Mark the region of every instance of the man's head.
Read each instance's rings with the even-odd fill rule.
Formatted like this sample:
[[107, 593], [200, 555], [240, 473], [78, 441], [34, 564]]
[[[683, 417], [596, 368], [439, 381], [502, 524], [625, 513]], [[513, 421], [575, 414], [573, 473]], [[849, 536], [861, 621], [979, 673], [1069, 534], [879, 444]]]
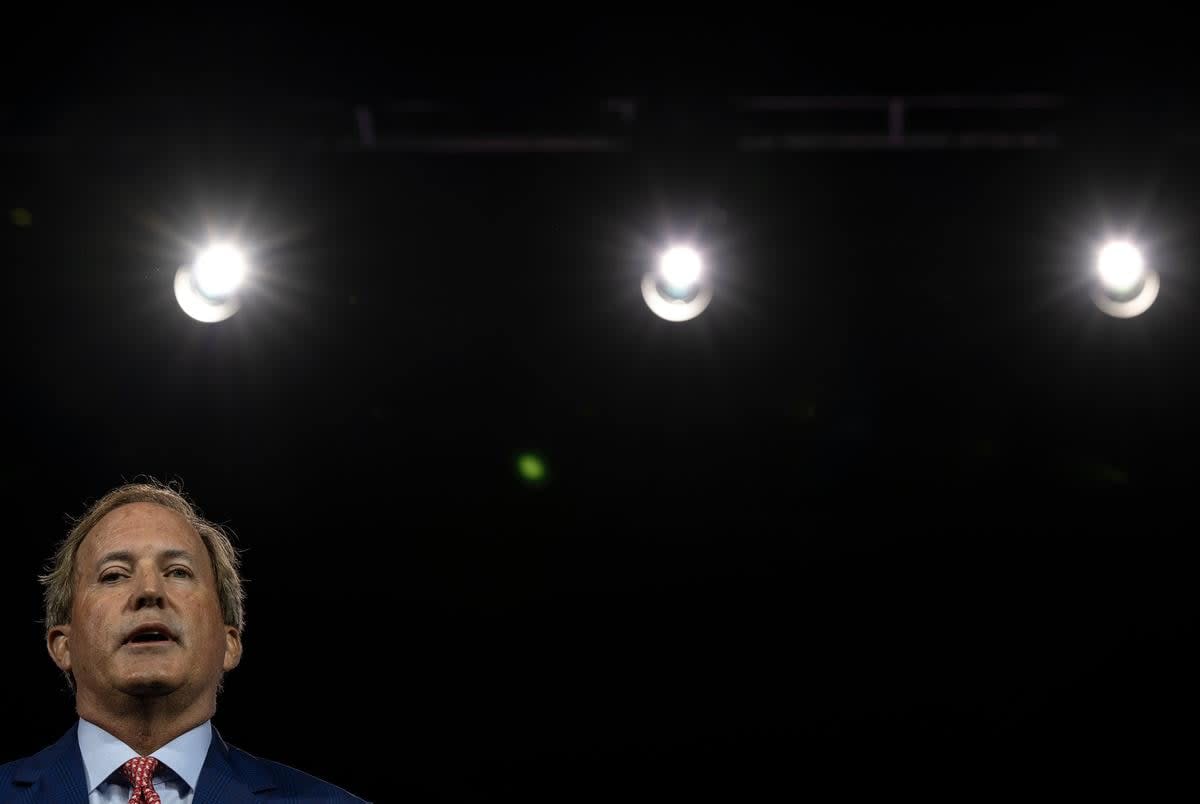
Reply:
[[40, 578], [45, 588], [47, 648], [80, 697], [102, 705], [122, 696], [152, 697], [178, 692], [188, 701], [211, 694], [214, 700], [224, 674], [240, 662], [244, 609], [238, 556], [227, 535], [217, 526], [201, 518], [189, 502], [175, 490], [154, 484], [129, 484], [114, 490], [92, 505], [60, 545], [47, 574]]

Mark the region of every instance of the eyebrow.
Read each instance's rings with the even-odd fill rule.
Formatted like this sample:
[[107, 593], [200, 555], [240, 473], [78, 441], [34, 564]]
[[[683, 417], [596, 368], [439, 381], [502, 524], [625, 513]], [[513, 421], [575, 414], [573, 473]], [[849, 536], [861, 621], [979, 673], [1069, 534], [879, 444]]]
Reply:
[[[104, 564], [114, 561], [119, 561], [131, 564], [135, 563], [136, 558], [132, 552], [126, 551], [113, 551], [104, 555], [96, 564], [96, 569], [99, 570]], [[178, 559], [182, 558], [190, 562], [195, 563], [195, 559], [189, 551], [175, 548], [160, 552], [158, 557], [165, 560]]]

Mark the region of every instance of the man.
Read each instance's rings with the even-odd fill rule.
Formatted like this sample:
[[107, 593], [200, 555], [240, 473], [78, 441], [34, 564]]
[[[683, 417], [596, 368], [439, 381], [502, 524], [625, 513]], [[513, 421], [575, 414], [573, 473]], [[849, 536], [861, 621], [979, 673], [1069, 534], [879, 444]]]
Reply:
[[116, 489], [94, 504], [72, 529], [58, 549], [48, 573], [40, 578], [45, 590], [47, 649], [73, 690], [79, 719], [57, 743], [32, 757], [0, 766], [0, 802], [88, 802], [92, 804], [231, 804], [235, 802], [349, 802], [361, 800], [332, 785], [284, 765], [257, 758], [227, 745], [210, 723], [225, 673], [239, 665], [243, 650], [244, 600], [237, 552], [221, 528], [203, 519], [180, 493], [157, 484], [129, 484]]

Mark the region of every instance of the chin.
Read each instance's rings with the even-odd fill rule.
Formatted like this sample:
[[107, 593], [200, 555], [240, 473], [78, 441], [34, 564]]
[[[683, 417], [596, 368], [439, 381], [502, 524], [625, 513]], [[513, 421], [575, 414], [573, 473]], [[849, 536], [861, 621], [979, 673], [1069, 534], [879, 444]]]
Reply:
[[129, 695], [140, 697], [153, 697], [164, 696], [178, 689], [180, 685], [166, 678], [150, 677], [127, 679], [121, 686], [121, 691]]

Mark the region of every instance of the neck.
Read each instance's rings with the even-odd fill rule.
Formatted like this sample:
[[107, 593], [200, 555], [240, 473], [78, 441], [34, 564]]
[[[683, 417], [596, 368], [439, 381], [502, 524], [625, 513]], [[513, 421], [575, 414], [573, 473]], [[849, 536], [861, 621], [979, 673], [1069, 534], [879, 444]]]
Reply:
[[215, 712], [215, 695], [210, 701], [198, 700], [188, 705], [173, 699], [173, 695], [145, 697], [121, 694], [118, 701], [107, 701], [102, 705], [81, 690], [77, 693], [76, 706], [78, 715], [119, 739], [142, 756], [147, 756], [181, 735], [209, 720]]

